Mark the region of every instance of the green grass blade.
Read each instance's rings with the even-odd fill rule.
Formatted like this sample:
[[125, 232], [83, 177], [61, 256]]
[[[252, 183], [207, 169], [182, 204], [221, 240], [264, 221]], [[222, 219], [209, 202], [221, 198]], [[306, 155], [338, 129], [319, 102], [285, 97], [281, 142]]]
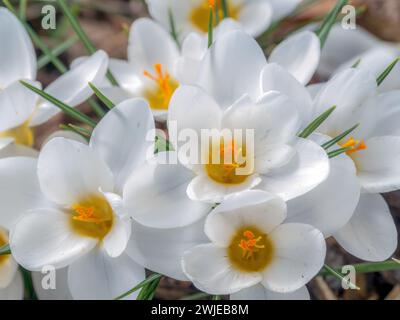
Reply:
[[11, 252], [9, 244], [7, 244], [1, 247], [0, 248], [0, 256], [4, 255], [8, 255], [12, 253]]
[[[78, 39], [75, 35], [74, 37], [70, 38], [52, 50], [51, 49], [51, 54], [55, 57], [57, 57], [62, 54], [70, 48]], [[45, 54], [40, 57], [39, 58], [37, 64], [37, 68], [40, 69], [47, 65], [47, 64], [51, 62], [51, 58], [47, 55]]]
[[396, 58], [383, 72], [378, 76], [377, 81], [378, 86], [380, 86], [391, 72], [400, 60], [400, 56], [399, 58]]
[[92, 127], [96, 127], [96, 122], [92, 119], [86, 115], [75, 109], [69, 106], [56, 98], [24, 81], [20, 81], [20, 83], [40, 96], [46, 100], [50, 102], [62, 110], [62, 111], [78, 121], [80, 121]]
[[[395, 258], [393, 261], [387, 260], [389, 261], [377, 262], [369, 262], [356, 264], [352, 265], [355, 269], [357, 273], [369, 273], [387, 271], [400, 270], [400, 263], [395, 261], [397, 260]], [[330, 274], [326, 269], [322, 269], [319, 274], [320, 275], [324, 276]], [[333, 268], [336, 272], [340, 273], [342, 268], [343, 267], [339, 267], [337, 268]]]
[[316, 33], [320, 40], [321, 44], [321, 48], [323, 48], [325, 44], [329, 34], [333, 26], [336, 22], [336, 19], [339, 14], [344, 6], [348, 3], [348, 0], [338, 0], [335, 6], [334, 7], [328, 14], [325, 18], [321, 26], [316, 32]]
[[210, 5], [209, 15], [208, 28], [208, 48], [210, 48], [213, 42], [213, 9]]
[[177, 33], [175, 21], [172, 10], [170, 8], [168, 11], [169, 19], [170, 29], [170, 33], [173, 38], [179, 47], [180, 47], [180, 44], [178, 38], [178, 33]]
[[73, 132], [79, 135], [87, 141], [89, 142], [91, 134], [92, 133], [88, 130], [84, 128], [70, 124], [66, 125], [62, 124], [58, 127], [60, 127], [60, 129]]
[[355, 284], [354, 284], [348, 280], [344, 278], [344, 276], [340, 273], [335, 270], [329, 266], [325, 264], [323, 268], [326, 273], [326, 275], [331, 275], [341, 280], [341, 281], [345, 281], [348, 283], [349, 287], [349, 288], [359, 290], [361, 289]]
[[222, 0], [221, 2], [224, 18], [228, 18], [229, 16], [229, 10], [228, 5], [226, 0]]
[[333, 106], [327, 110], [310, 123], [299, 135], [299, 137], [303, 138], [307, 138], [324, 122], [332, 113], [336, 108], [336, 106]]
[[95, 94], [100, 100], [108, 109], [112, 109], [115, 105], [112, 101], [103, 94], [93, 83], [89, 83], [89, 85], [92, 90]]
[[147, 278], [136, 286], [125, 293], [115, 298], [114, 300], [119, 300], [124, 298], [135, 292], [150, 283], [157, 279], [161, 279], [163, 276], [163, 275], [156, 273], [154, 273]]
[[349, 147], [347, 148], [343, 148], [337, 149], [327, 153], [329, 158], [333, 158], [338, 156], [351, 150], [352, 148], [353, 147]]
[[336, 137], [321, 145], [324, 149], [328, 149], [334, 145], [336, 144], [347, 136], [356, 129], [359, 125], [360, 124], [356, 124], [356, 125], [349, 129], [344, 132]]

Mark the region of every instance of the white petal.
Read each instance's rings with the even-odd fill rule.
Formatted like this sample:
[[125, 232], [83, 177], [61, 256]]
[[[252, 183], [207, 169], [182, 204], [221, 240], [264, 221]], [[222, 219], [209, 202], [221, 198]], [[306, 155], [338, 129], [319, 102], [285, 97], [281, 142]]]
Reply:
[[24, 295], [24, 285], [23, 278], [20, 272], [21, 271], [17, 271], [12, 281], [7, 288], [0, 288], [0, 300], [22, 300]]
[[200, 202], [190, 200], [186, 194], [186, 190], [189, 183], [194, 176], [192, 172], [180, 164], [171, 164], [163, 163], [163, 159], [167, 157], [170, 153], [157, 154], [155, 161], [138, 168], [131, 176], [124, 189], [124, 202], [133, 219], [148, 227], [161, 228], [173, 228], [185, 226], [193, 223], [201, 218], [211, 210], [211, 206]]
[[49, 276], [51, 275], [52, 269], [46, 269], [46, 268], [40, 272], [32, 272], [32, 279], [35, 292], [39, 300], [72, 300], [72, 297], [68, 287], [68, 278], [67, 280], [68, 272], [68, 268], [65, 268], [54, 270], [55, 274], [55, 288], [48, 287], [50, 283]]
[[194, 247], [186, 252], [182, 260], [182, 267], [185, 273], [197, 288], [210, 294], [231, 294], [260, 282], [262, 278], [260, 273], [245, 273], [235, 270], [231, 265], [227, 256], [226, 248], [218, 247], [212, 244], [207, 244]]
[[331, 167], [328, 178], [318, 186], [309, 192], [288, 202], [288, 222], [295, 222], [308, 224], [313, 226], [321, 231], [325, 237], [328, 237], [348, 223], [351, 218], [358, 203], [360, 195], [360, 184], [357, 178], [354, 164], [352, 160], [343, 154], [330, 160]]
[[86, 144], [88, 143], [86, 139], [82, 136], [74, 132], [65, 130], [57, 130], [49, 136], [46, 139], [42, 144], [42, 146], [51, 141], [52, 139], [57, 138], [65, 138], [67, 139], [76, 141], [81, 143]]
[[238, 229], [248, 226], [256, 226], [267, 234], [280, 224], [281, 224], [286, 217], [286, 204], [279, 198], [262, 191], [245, 191], [240, 193], [235, 194], [228, 197], [211, 212], [206, 219], [205, 228], [205, 232], [209, 239], [215, 244], [219, 246], [227, 247]]
[[258, 37], [268, 28], [271, 23], [273, 15], [272, 9], [269, 3], [265, 1], [250, 1], [243, 6], [239, 13], [238, 20], [243, 26], [243, 29], [249, 34], [254, 37]]
[[[119, 87], [123, 88], [130, 92], [137, 92], [141, 84], [140, 79], [136, 73], [134, 68], [129, 62], [122, 60], [114, 59], [110, 59], [109, 64], [109, 68], [112, 73], [115, 77], [118, 83]], [[103, 90], [100, 91], [104, 93]]]
[[289, 72], [279, 65], [274, 63], [271, 63], [266, 65], [262, 72], [261, 78], [262, 88], [264, 92], [273, 91], [277, 91], [283, 93], [291, 99], [292, 103], [298, 110], [299, 116], [301, 117], [303, 124], [311, 122], [312, 110], [312, 100], [310, 95], [301, 83], [289, 73]]
[[278, 20], [288, 15], [289, 14], [300, 4], [301, 0], [269, 0], [271, 7], [272, 5], [273, 12], [273, 16], [274, 20]]
[[107, 166], [89, 146], [75, 141], [62, 138], [55, 138], [44, 146], [40, 154], [38, 161], [38, 174], [41, 188], [43, 192], [48, 198], [57, 203], [63, 205], [71, 205], [84, 196], [88, 196], [98, 193], [100, 189], [105, 192], [113, 190], [113, 174]]
[[227, 184], [219, 183], [210, 178], [207, 174], [203, 173], [192, 180], [188, 186], [187, 190], [187, 194], [189, 198], [195, 201], [201, 201], [211, 203], [218, 203], [225, 199], [228, 195], [239, 192], [251, 189], [258, 185], [261, 181], [260, 177], [255, 174], [247, 177], [245, 181], [239, 184]]
[[384, 136], [369, 139], [365, 142], [367, 146], [365, 150], [358, 151], [354, 156], [355, 162], [358, 169], [358, 175], [360, 179], [362, 187], [369, 192], [374, 193], [381, 193], [393, 191], [400, 188], [400, 169], [398, 165], [400, 158], [400, 137], [390, 136]]
[[287, 165], [297, 153], [295, 149], [289, 145], [285, 144], [276, 144], [274, 145], [270, 145], [262, 146], [259, 151], [258, 149], [255, 158], [255, 171], [261, 174], [267, 173], [271, 170], [278, 169], [283, 167]]
[[308, 291], [306, 286], [304, 286], [294, 292], [282, 293], [271, 291], [266, 289], [263, 285], [259, 284], [254, 286], [240, 291], [230, 296], [230, 300], [310, 300], [310, 295]]
[[292, 140], [299, 130], [301, 125], [298, 113], [291, 101], [284, 95], [277, 92], [267, 92], [256, 104], [246, 95], [239, 100], [225, 111], [222, 122], [222, 127], [232, 129], [230, 130], [241, 129], [244, 131], [247, 129], [254, 130], [254, 143], [257, 154], [257, 149], [266, 144], [271, 144], [284, 143]]
[[188, 279], [183, 273], [180, 262], [184, 252], [197, 245], [209, 242], [203, 231], [204, 227], [204, 218], [195, 223], [182, 228], [162, 229], [149, 228], [134, 222], [131, 237], [126, 252], [132, 259], [142, 265], [146, 268], [155, 272], [163, 274], [167, 276], [178, 280], [187, 281]]
[[321, 232], [308, 225], [291, 223], [287, 223], [278, 227], [269, 235], [275, 246], [275, 252], [274, 257], [271, 263], [266, 269], [263, 275], [263, 284], [267, 289], [283, 293], [290, 292], [299, 289], [311, 280], [321, 269], [324, 263], [326, 250], [326, 246], [324, 238]]
[[319, 39], [314, 32], [304, 31], [291, 36], [279, 44], [272, 52], [269, 59], [271, 63], [276, 63], [280, 65], [290, 72], [301, 84], [306, 84], [310, 81], [316, 70], [319, 64], [321, 47]]
[[13, 82], [18, 80], [27, 79], [34, 80], [36, 77], [36, 56], [33, 45], [25, 29], [15, 16], [8, 10], [4, 8], [0, 8], [0, 41], [1, 45], [0, 54], [0, 61], [2, 62], [0, 70], [0, 88], [4, 88]]
[[249, 94], [252, 99], [257, 100], [261, 93], [260, 82], [260, 74], [262, 69], [266, 63], [266, 59], [262, 50], [254, 39], [242, 31], [234, 31], [228, 33], [216, 41], [207, 53], [202, 63], [201, 70], [199, 75], [198, 84], [214, 97], [219, 104], [224, 108], [228, 107], [245, 94]]
[[37, 160], [32, 158], [18, 157], [14, 158], [10, 157], [5, 159], [0, 159], [0, 189], [2, 190], [0, 194], [0, 205], [1, 209], [0, 224], [9, 230], [19, 217], [27, 211], [34, 208], [44, 207], [48, 207], [48, 201], [42, 193], [39, 184], [36, 171], [37, 165]]
[[[72, 107], [74, 107], [80, 104], [90, 97], [93, 93], [88, 84], [90, 82], [97, 86], [102, 83], [108, 66], [108, 57], [106, 53], [100, 50], [95, 53], [89, 58], [74, 68], [62, 75], [45, 89], [46, 93], [58, 99]], [[39, 125], [45, 122], [60, 111], [60, 109], [48, 101], [42, 101], [39, 106], [32, 119], [31, 124], [33, 126]]]
[[[103, 250], [95, 249], [69, 266], [68, 271], [68, 280], [69, 288], [74, 299], [79, 300], [111, 300], [123, 294], [137, 285], [145, 279], [145, 270], [125, 254], [123, 254], [117, 258], [110, 258]], [[133, 294], [129, 295], [126, 299], [132, 300], [136, 298], [138, 291]]]
[[17, 157], [26, 157], [37, 158], [39, 154], [40, 153], [36, 150], [29, 147], [25, 147], [25, 146], [13, 143], [12, 143], [7, 146], [3, 148], [0, 148], [0, 159], [2, 158]]
[[51, 265], [57, 268], [62, 268], [68, 265], [92, 249], [97, 243], [96, 239], [81, 236], [75, 233], [70, 226], [70, 215], [54, 209], [35, 209], [24, 215], [19, 219], [11, 230], [10, 237], [10, 246], [14, 257], [20, 265], [29, 270], [36, 271], [40, 271], [43, 266]]
[[388, 206], [382, 196], [378, 194], [362, 194], [357, 208], [352, 218], [348, 224], [333, 236], [344, 249], [353, 255], [363, 260], [372, 261], [384, 261], [393, 254], [397, 247], [397, 231]]
[[129, 60], [136, 74], [141, 75], [146, 70], [152, 73], [154, 65], [158, 63], [170, 72], [173, 71], [174, 62], [179, 55], [178, 48], [171, 35], [159, 25], [153, 21], [147, 18], [140, 18], [132, 24], [129, 37], [128, 54]]
[[[27, 88], [18, 82], [13, 82], [2, 91], [0, 85], [0, 132], [17, 127], [18, 126], [29, 120], [33, 113], [36, 106], [37, 99], [37, 95]], [[41, 87], [39, 83], [26, 81], [29, 83], [37, 87]]]
[[153, 155], [154, 149], [155, 127], [151, 111], [146, 101], [142, 99], [130, 99], [116, 106], [103, 117], [94, 130], [90, 142], [90, 146], [107, 164], [113, 173], [117, 192], [121, 194], [126, 181], [133, 170], [144, 163], [149, 153]]
[[278, 195], [282, 197], [286, 200], [289, 200], [310, 191], [326, 179], [329, 173], [330, 166], [326, 151], [317, 144], [309, 140], [301, 139], [299, 137], [293, 145], [297, 152], [297, 153], [287, 165], [262, 176], [262, 184], [257, 187], [261, 189]]

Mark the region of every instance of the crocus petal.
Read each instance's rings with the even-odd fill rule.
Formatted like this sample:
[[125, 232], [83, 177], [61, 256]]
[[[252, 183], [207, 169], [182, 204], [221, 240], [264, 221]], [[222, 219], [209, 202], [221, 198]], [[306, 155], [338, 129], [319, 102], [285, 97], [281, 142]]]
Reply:
[[42, 144], [42, 146], [51, 141], [52, 139], [57, 138], [65, 138], [69, 140], [73, 140], [84, 144], [87, 144], [87, 140], [81, 135], [72, 131], [62, 130], [57, 130], [47, 137], [45, 141]]
[[243, 273], [234, 269], [230, 263], [226, 253], [226, 248], [222, 248], [211, 244], [203, 244], [195, 247], [187, 251], [184, 255], [182, 261], [182, 267], [185, 273], [197, 288], [210, 294], [231, 294], [254, 285], [260, 282], [262, 278], [260, 273]]
[[0, 39], [1, 44], [0, 57], [1, 64], [0, 73], [0, 88], [4, 88], [15, 81], [25, 79], [34, 80], [36, 77], [36, 54], [32, 43], [26, 31], [23, 26], [14, 15], [8, 10], [4, 8], [0, 8]]
[[[48, 86], [45, 90], [48, 94], [67, 104], [72, 107], [76, 106], [80, 104], [90, 97], [93, 93], [88, 84], [90, 82], [97, 86], [102, 83], [108, 66], [108, 55], [103, 51], [99, 50], [86, 60], [64, 74]], [[48, 101], [42, 101], [40, 104], [31, 121], [31, 126], [36, 126], [45, 122], [60, 111], [60, 109]]]
[[400, 158], [400, 137], [390, 136], [372, 138], [366, 141], [366, 149], [358, 152], [353, 156], [358, 170], [358, 176], [360, 179], [362, 187], [370, 193], [383, 193], [393, 191], [400, 188], [400, 169], [398, 165]]
[[301, 2], [301, 0], [269, 0], [270, 5], [272, 6], [273, 12], [273, 16], [274, 20], [278, 20], [286, 16], [292, 12]]
[[238, 22], [242, 24], [244, 30], [253, 37], [257, 37], [263, 33], [269, 26], [271, 24], [273, 15], [273, 11], [269, 3], [264, 1], [253, 1], [245, 4], [240, 11], [238, 18]]
[[38, 175], [40, 184], [42, 191], [48, 198], [57, 203], [63, 205], [71, 205], [84, 196], [88, 196], [98, 193], [100, 189], [105, 192], [113, 191], [113, 174], [107, 166], [89, 146], [75, 141], [62, 138], [55, 138], [44, 146], [40, 154], [38, 161]]
[[[37, 95], [18, 82], [13, 82], [2, 91], [0, 87], [0, 132], [17, 127], [18, 126], [29, 120], [33, 113], [37, 102]], [[39, 83], [27, 81], [29, 83], [37, 87], [41, 87]]]
[[372, 261], [384, 261], [393, 254], [397, 247], [397, 231], [388, 206], [382, 196], [378, 194], [362, 194], [357, 208], [352, 218], [348, 224], [336, 233], [333, 236], [344, 249], [353, 255], [363, 260]]
[[293, 145], [297, 153], [287, 165], [279, 169], [270, 172], [262, 176], [262, 182], [257, 188], [282, 196], [285, 200], [289, 200], [306, 193], [314, 188], [326, 179], [329, 173], [330, 166], [326, 151], [317, 144], [309, 140], [301, 139], [299, 137]]
[[177, 159], [171, 152], [158, 154], [152, 163], [146, 164], [134, 172], [127, 183], [124, 190], [124, 201], [126, 206], [134, 219], [145, 226], [157, 228], [173, 228], [185, 226], [193, 223], [201, 218], [211, 210], [211, 206], [200, 202], [190, 200], [186, 194], [187, 186], [194, 176], [193, 172], [179, 164], [168, 164], [163, 161], [169, 157]]
[[256, 190], [252, 191], [246, 191], [229, 196], [208, 215], [205, 225], [205, 232], [209, 239], [215, 244], [219, 246], [228, 247], [236, 231], [241, 228], [244, 221], [246, 222], [246, 225], [254, 225], [267, 234], [283, 222], [286, 217], [286, 204], [279, 198], [262, 191]]
[[263, 279], [262, 283], [267, 289], [283, 293], [290, 292], [299, 289], [311, 280], [321, 269], [324, 263], [326, 248], [325, 240], [321, 232], [309, 225], [292, 223], [280, 225], [269, 236], [274, 244], [274, 248], [275, 252], [273, 260], [263, 273]]
[[279, 65], [274, 63], [271, 63], [266, 65], [262, 72], [261, 79], [262, 90], [265, 92], [274, 91], [281, 92], [291, 99], [293, 105], [298, 109], [298, 113], [302, 120], [303, 125], [311, 121], [312, 111], [312, 100], [310, 95], [301, 83], [289, 73], [289, 72]]
[[40, 271], [43, 266], [51, 265], [57, 268], [62, 268], [68, 265], [92, 249], [97, 243], [96, 239], [81, 236], [75, 233], [70, 226], [70, 222], [71, 216], [55, 209], [35, 209], [24, 215], [19, 219], [11, 230], [10, 237], [10, 246], [14, 257], [20, 265], [29, 270], [36, 271]]
[[216, 41], [207, 53], [201, 65], [199, 77], [197, 83], [216, 99], [220, 106], [224, 109], [228, 107], [245, 94], [249, 94], [252, 99], [257, 100], [261, 93], [259, 81], [262, 68], [266, 65], [266, 60], [262, 50], [254, 39], [242, 31], [231, 31]]
[[17, 271], [13, 279], [9, 285], [5, 288], [0, 288], [0, 300], [22, 300], [24, 295], [24, 285], [23, 278], [20, 272], [21, 271]]
[[128, 62], [124, 60], [114, 59], [109, 59], [109, 68], [112, 73], [115, 77], [118, 83], [119, 87], [123, 88], [129, 92], [136, 93], [139, 88], [141, 84], [140, 79], [136, 73], [134, 67]]
[[310, 300], [310, 295], [306, 286], [304, 286], [294, 292], [282, 293], [271, 291], [266, 289], [263, 285], [259, 284], [240, 291], [230, 296], [230, 300]]
[[35, 292], [39, 300], [72, 300], [72, 296], [68, 287], [68, 268], [63, 268], [54, 270], [55, 274], [55, 289], [49, 286], [51, 283], [49, 279], [52, 274], [53, 270], [44, 268], [41, 272], [32, 272], [32, 279]]
[[[125, 254], [123, 254], [117, 258], [110, 258], [103, 250], [95, 249], [90, 252], [69, 266], [68, 271], [68, 282], [70, 291], [73, 298], [77, 300], [89, 299], [92, 300], [108, 300], [113, 299], [123, 294], [137, 285], [145, 279], [145, 270]], [[138, 294], [136, 291], [125, 299], [134, 300]]]
[[290, 72], [301, 84], [306, 84], [310, 81], [318, 66], [320, 58], [320, 42], [315, 33], [308, 31], [304, 31], [291, 36], [278, 45], [271, 54], [269, 59], [271, 63], [276, 63], [280, 65]]
[[0, 159], [0, 188], [2, 191], [0, 194], [0, 204], [1, 208], [0, 225], [4, 226], [5, 228], [10, 229], [20, 216], [30, 209], [48, 206], [48, 201], [41, 192], [36, 172], [37, 164], [37, 160], [32, 158], [22, 157]]
[[183, 281], [188, 280], [181, 268], [180, 262], [184, 252], [197, 245], [209, 242], [203, 231], [204, 225], [204, 218], [197, 222], [186, 227], [167, 229], [158, 229], [146, 227], [134, 221], [132, 229], [132, 234], [126, 252], [133, 260], [148, 269], [175, 279]]
[[12, 143], [7, 146], [3, 148], [0, 148], [0, 159], [4, 158], [15, 157], [26, 157], [37, 158], [39, 154], [40, 153], [36, 150], [29, 147], [25, 147], [25, 146], [13, 143]]
[[129, 37], [128, 54], [129, 60], [136, 74], [142, 75], [145, 70], [152, 73], [155, 64], [159, 63], [170, 72], [173, 71], [174, 63], [175, 60], [179, 55], [178, 47], [169, 33], [155, 22], [147, 18], [139, 18], [132, 24]]
[[143, 164], [149, 154], [153, 154], [154, 150], [155, 127], [153, 117], [146, 100], [135, 98], [121, 103], [115, 107], [101, 120], [93, 131], [89, 146], [103, 159], [114, 174], [116, 192], [122, 194], [123, 187], [131, 172], [137, 167]]
[[356, 175], [356, 170], [353, 162], [349, 157], [342, 155], [329, 160], [331, 165], [329, 176], [318, 186], [309, 192], [288, 202], [288, 222], [295, 222], [309, 224], [320, 230], [326, 238], [330, 236], [348, 223], [351, 218], [358, 203], [360, 195], [360, 184]]

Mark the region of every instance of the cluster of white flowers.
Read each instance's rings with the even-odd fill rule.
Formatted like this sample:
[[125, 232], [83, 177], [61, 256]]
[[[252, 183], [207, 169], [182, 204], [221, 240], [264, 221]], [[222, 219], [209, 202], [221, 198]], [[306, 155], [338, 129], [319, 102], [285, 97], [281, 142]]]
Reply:
[[[47, 139], [39, 151], [35, 151], [35, 127], [46, 122], [59, 111], [58, 107], [26, 88], [20, 80], [41, 88], [36, 79], [37, 61], [34, 48], [25, 29], [10, 11], [0, 8], [0, 248], [8, 243], [12, 254], [0, 256], [0, 299], [22, 299], [24, 286], [18, 265], [31, 271], [37, 296], [42, 299], [114, 299], [144, 281], [146, 269], [181, 281], [190, 281], [200, 290], [211, 295], [230, 295], [231, 299], [310, 299], [306, 284], [323, 269], [326, 253], [326, 239], [332, 237], [350, 254], [365, 261], [383, 261], [391, 257], [397, 247], [397, 230], [387, 204], [380, 194], [400, 189], [400, 93], [396, 68], [379, 87], [376, 78], [398, 54], [389, 45], [370, 41], [366, 52], [338, 53], [334, 46], [343, 48], [341, 30], [335, 29], [322, 54], [319, 37], [311, 31], [299, 31], [276, 46], [268, 58], [255, 39], [273, 22], [291, 13], [301, 0], [229, 0], [230, 19], [222, 19], [222, 1], [215, 1], [216, 13], [222, 20], [215, 28], [212, 46], [208, 47], [209, 0], [147, 0], [152, 19], [140, 18], [133, 23], [129, 34], [128, 61], [109, 58], [103, 50], [74, 61], [70, 69], [46, 88], [45, 92], [73, 108], [93, 95], [88, 83], [96, 85], [103, 94], [116, 104], [95, 126], [88, 141], [70, 132], [58, 132]], [[194, 162], [181, 150], [188, 145], [171, 139], [171, 150], [148, 155], [156, 148], [156, 122], [166, 122], [167, 130], [178, 135], [188, 129], [200, 137], [202, 130], [210, 129], [218, 137], [217, 142], [207, 146], [205, 162]], [[208, 156], [214, 152], [222, 157], [229, 152], [245, 154], [246, 162], [253, 162], [245, 175], [236, 173], [244, 163], [214, 163]], [[253, 146], [234, 140], [223, 140], [225, 130], [252, 130]], [[56, 290], [42, 288], [42, 269], [48, 265], [58, 270]], [[333, 106], [333, 113], [309, 136], [299, 135], [310, 123]], [[308, 85], [318, 68], [330, 78], [327, 82]], [[169, 32], [172, 17], [179, 36], [175, 40]], [[112, 85], [106, 77], [107, 69], [115, 76], [119, 86]], [[356, 125], [351, 134], [331, 142], [336, 137]], [[190, 145], [191, 150], [204, 151], [204, 146]], [[124, 298], [136, 299], [137, 291]], [[332, 150], [344, 151], [332, 157]], [[166, 160], [176, 158], [175, 164]]]

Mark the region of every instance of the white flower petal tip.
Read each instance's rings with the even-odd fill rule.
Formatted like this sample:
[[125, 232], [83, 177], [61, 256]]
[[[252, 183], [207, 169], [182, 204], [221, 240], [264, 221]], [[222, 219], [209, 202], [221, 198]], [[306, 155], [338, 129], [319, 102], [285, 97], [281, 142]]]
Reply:
[[280, 65], [290, 72], [301, 84], [306, 84], [310, 81], [316, 70], [320, 61], [321, 47], [319, 39], [314, 32], [305, 31], [296, 34], [288, 38], [276, 47], [269, 57], [269, 61], [272, 63], [276, 63]]

